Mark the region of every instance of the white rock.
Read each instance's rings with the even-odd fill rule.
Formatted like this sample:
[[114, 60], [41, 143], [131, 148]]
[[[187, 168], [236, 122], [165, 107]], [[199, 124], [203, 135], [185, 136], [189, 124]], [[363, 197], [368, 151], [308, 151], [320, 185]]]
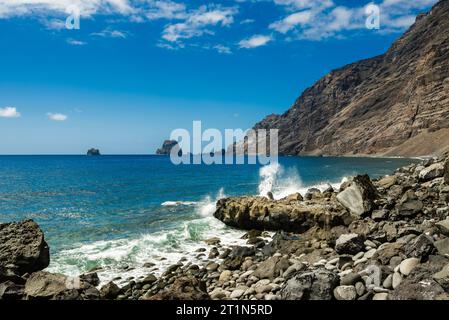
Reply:
[[388, 300], [388, 293], [376, 293], [373, 297], [372, 301], [373, 300]]
[[351, 285], [346, 285], [348, 286], [339, 286], [334, 289], [334, 295], [337, 300], [355, 300], [357, 297], [357, 293], [355, 287]]

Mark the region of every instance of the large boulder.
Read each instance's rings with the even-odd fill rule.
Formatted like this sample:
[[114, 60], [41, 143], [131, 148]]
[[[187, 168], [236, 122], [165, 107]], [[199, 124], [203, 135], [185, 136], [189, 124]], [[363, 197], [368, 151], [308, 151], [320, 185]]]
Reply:
[[368, 175], [359, 175], [354, 177], [350, 185], [337, 195], [337, 200], [353, 214], [357, 216], [361, 216], [367, 213], [371, 212], [374, 207], [374, 201], [377, 197], [377, 193], [376, 189]]
[[283, 272], [287, 270], [290, 265], [288, 259], [279, 256], [275, 256], [268, 259], [260, 263], [257, 268], [254, 272], [253, 275], [259, 279], [263, 279], [267, 278], [271, 280], [283, 274]]
[[206, 283], [194, 277], [182, 277], [176, 279], [170, 288], [168, 288], [154, 295], [148, 297], [144, 296], [144, 300], [208, 300], [211, 298], [207, 292], [207, 288]]
[[53, 299], [58, 296], [60, 296], [67, 291], [75, 288], [70, 287], [71, 282], [67, 276], [60, 274], [55, 274], [43, 271], [39, 271], [32, 274], [27, 280], [25, 286], [25, 293], [29, 299]]
[[32, 220], [25, 220], [25, 221], [0, 224], [0, 270], [13, 269], [14, 272], [20, 275], [42, 270], [48, 266], [50, 261], [49, 248], [44, 239], [44, 234], [37, 224]]
[[353, 233], [351, 234], [344, 234], [339, 237], [336, 241], [335, 247], [335, 251], [340, 254], [356, 254], [362, 250], [364, 249], [364, 237], [358, 234]]
[[314, 199], [306, 203], [297, 201], [293, 202], [287, 198], [279, 200], [270, 200], [265, 197], [238, 197], [221, 199], [217, 202], [214, 216], [226, 224], [232, 227], [249, 230], [253, 229], [262, 230], [279, 230], [302, 233], [317, 225], [331, 227], [336, 225], [347, 224], [351, 223], [349, 214], [337, 201], [322, 199]]
[[442, 177], [444, 173], [444, 165], [442, 162], [438, 162], [431, 165], [420, 171], [419, 176], [420, 180], [423, 181], [427, 181], [432, 180], [436, 178]]
[[333, 291], [339, 284], [340, 279], [337, 274], [325, 269], [312, 270], [314, 271], [299, 272], [284, 284], [281, 290], [281, 298], [287, 300], [329, 300], [333, 299]]

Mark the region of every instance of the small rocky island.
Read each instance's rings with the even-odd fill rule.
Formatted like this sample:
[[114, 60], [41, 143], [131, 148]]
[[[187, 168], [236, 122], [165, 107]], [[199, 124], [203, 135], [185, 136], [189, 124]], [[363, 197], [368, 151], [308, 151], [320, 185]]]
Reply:
[[265, 197], [237, 197], [221, 199], [217, 203], [214, 216], [228, 225], [248, 232], [241, 237], [247, 241], [245, 246], [225, 246], [219, 238], [204, 239], [204, 247], [196, 252], [204, 256], [201, 262], [195, 264], [184, 259], [169, 267], [158, 277], [150, 268], [147, 275], [136, 278], [120, 286], [112, 281], [100, 286], [100, 279], [94, 271], [75, 277], [70, 277], [45, 271], [50, 259], [48, 246], [38, 225], [31, 220], [0, 224], [0, 299], [80, 299], [159, 300], [164, 299], [187, 300], [218, 299], [261, 300], [449, 300], [449, 159], [433, 159], [398, 169], [391, 175], [374, 180], [366, 175], [359, 175], [342, 184], [338, 190], [331, 187], [323, 191], [311, 189], [303, 195], [296, 193], [276, 201], [269, 195]]
[[177, 150], [179, 156], [181, 156], [183, 154], [181, 149], [177, 141], [173, 140], [165, 140], [161, 148], [157, 149], [156, 154], [159, 155], [170, 155], [172, 150], [172, 149], [177, 148], [174, 150]]
[[100, 150], [98, 149], [92, 148], [87, 151], [87, 156], [100, 156], [101, 154], [100, 155]]

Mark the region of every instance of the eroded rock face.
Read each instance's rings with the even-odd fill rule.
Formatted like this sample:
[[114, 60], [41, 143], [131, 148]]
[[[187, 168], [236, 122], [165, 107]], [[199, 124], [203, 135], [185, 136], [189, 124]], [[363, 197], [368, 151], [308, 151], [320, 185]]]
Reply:
[[47, 267], [50, 261], [49, 252], [49, 248], [44, 239], [44, 234], [37, 224], [31, 220], [25, 220], [25, 221], [0, 224], [0, 270], [9, 269], [20, 276], [26, 273], [30, 273], [41, 270]]
[[449, 1], [439, 1], [430, 13], [422, 15], [401, 38], [397, 40], [385, 54], [369, 59], [360, 61], [332, 71], [303, 92], [290, 109], [281, 115], [270, 115], [254, 126], [255, 129], [279, 129], [279, 153], [288, 155], [309, 154], [327, 154], [332, 155], [353, 154], [427, 155], [438, 151], [448, 145], [448, 121], [449, 117], [448, 100], [449, 84], [446, 80], [449, 75], [449, 51], [446, 45], [449, 38]]
[[359, 216], [366, 214], [371, 212], [373, 208], [374, 202], [377, 196], [377, 192], [368, 175], [359, 175], [354, 177], [349, 187], [348, 187], [337, 195], [337, 200], [353, 214]]
[[173, 140], [165, 140], [161, 148], [157, 149], [156, 154], [159, 155], [170, 155], [173, 149], [174, 152], [180, 156], [182, 155], [182, 151], [177, 141]]
[[240, 197], [236, 198], [227, 198], [219, 200], [216, 206], [215, 217], [230, 226], [242, 229], [277, 230], [304, 232], [316, 225], [330, 226], [348, 223], [349, 215], [347, 211], [335, 200], [329, 201], [325, 199], [319, 199], [306, 203], [295, 201], [292, 202], [291, 199], [271, 200], [264, 197]]

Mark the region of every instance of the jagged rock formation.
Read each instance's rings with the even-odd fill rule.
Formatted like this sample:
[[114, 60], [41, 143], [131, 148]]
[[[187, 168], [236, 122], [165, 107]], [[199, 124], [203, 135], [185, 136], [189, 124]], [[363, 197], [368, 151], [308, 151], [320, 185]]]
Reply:
[[449, 0], [441, 0], [426, 14], [419, 15], [414, 25], [383, 55], [354, 63], [329, 73], [304, 92], [287, 112], [281, 115], [271, 115], [255, 125], [254, 129], [279, 129], [279, 153], [289, 155], [312, 154], [340, 155], [363, 154], [392, 155], [426, 155], [445, 152], [449, 144], [449, 58]]
[[176, 148], [178, 155], [182, 155], [182, 151], [177, 141], [173, 140], [165, 140], [161, 148], [157, 149], [156, 154], [159, 155], [170, 155], [171, 152], [173, 148]]
[[101, 154], [100, 155], [100, 150], [98, 149], [92, 148], [88, 150], [87, 155], [88, 156], [100, 156]]

